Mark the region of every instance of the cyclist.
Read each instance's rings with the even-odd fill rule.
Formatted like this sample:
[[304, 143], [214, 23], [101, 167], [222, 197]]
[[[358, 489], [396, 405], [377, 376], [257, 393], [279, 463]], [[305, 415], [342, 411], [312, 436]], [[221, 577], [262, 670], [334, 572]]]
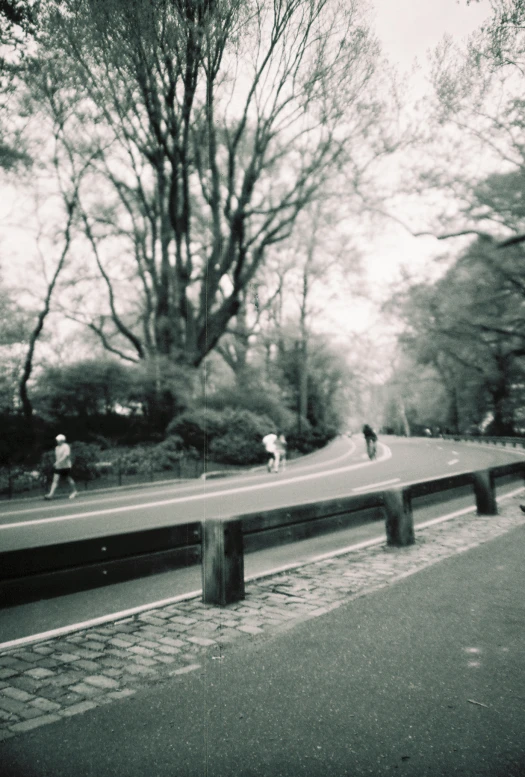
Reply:
[[371, 460], [375, 458], [376, 454], [377, 446], [377, 436], [373, 429], [367, 424], [364, 424], [362, 431], [365, 439], [367, 450], [368, 455]]

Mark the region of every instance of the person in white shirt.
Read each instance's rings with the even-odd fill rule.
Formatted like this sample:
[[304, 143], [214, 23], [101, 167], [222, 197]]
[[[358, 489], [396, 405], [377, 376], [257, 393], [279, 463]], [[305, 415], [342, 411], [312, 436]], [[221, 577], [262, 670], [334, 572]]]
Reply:
[[277, 448], [277, 442], [278, 438], [276, 433], [270, 433], [263, 437], [262, 442], [269, 455], [267, 467], [269, 472], [277, 472], [279, 464], [279, 454]]
[[65, 435], [59, 434], [56, 438], [57, 445], [55, 451], [55, 462], [53, 479], [49, 493], [45, 495], [45, 499], [49, 499], [53, 498], [54, 493], [59, 483], [61, 477], [64, 477], [68, 482], [71, 488], [70, 499], [76, 498], [77, 494], [76, 486], [71, 474], [72, 463], [71, 458], [71, 447], [67, 444]]

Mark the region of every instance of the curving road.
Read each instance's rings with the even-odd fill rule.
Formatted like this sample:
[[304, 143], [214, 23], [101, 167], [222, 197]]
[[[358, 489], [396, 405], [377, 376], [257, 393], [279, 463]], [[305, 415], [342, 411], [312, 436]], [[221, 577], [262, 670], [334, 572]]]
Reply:
[[[525, 453], [513, 449], [433, 439], [384, 437], [380, 439], [378, 460], [371, 462], [367, 458], [362, 437], [352, 439], [340, 437], [322, 451], [289, 463], [286, 471], [277, 475], [256, 471], [230, 477], [192, 483], [158, 484], [142, 488], [84, 494], [72, 503], [66, 497], [50, 504], [39, 500], [4, 503], [0, 508], [0, 547], [5, 550], [31, 547], [82, 538], [235, 515], [351, 495], [514, 461]], [[200, 568], [193, 567], [55, 599], [28, 604], [0, 611], [0, 643], [114, 613], [197, 590], [200, 586]], [[313, 558], [359, 543], [367, 543], [383, 535], [383, 528], [374, 523], [251, 554], [246, 557], [245, 568], [248, 577]], [[414, 501], [415, 525], [439, 516], [473, 508], [471, 493], [458, 490], [449, 495], [448, 504], [434, 497]]]

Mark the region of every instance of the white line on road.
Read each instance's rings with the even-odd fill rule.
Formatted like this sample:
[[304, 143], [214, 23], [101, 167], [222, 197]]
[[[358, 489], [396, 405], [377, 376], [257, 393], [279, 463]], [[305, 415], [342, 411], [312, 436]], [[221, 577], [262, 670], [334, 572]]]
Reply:
[[268, 482], [209, 492], [159, 501], [119, 507], [113, 507], [101, 510], [77, 513], [73, 514], [0, 525], [0, 531], [10, 529], [44, 524], [55, 523], [104, 515], [141, 510], [191, 502], [205, 499], [209, 497], [224, 496], [246, 492], [273, 488], [277, 485], [281, 485], [317, 479], [340, 473], [352, 471], [391, 458], [392, 454], [387, 446], [380, 444], [385, 452], [373, 462], [370, 461], [315, 473], [283, 479], [279, 477], [273, 478]]
[[[35, 513], [49, 512], [55, 509], [57, 505], [52, 505], [48, 503], [38, 507], [0, 512], [0, 518], [22, 515], [28, 515]], [[148, 496], [154, 496], [173, 492], [173, 488], [179, 481], [171, 481], [171, 487], [166, 487], [166, 481], [163, 480], [161, 489], [154, 489], [151, 485], [143, 484], [140, 486], [133, 485], [129, 487], [134, 489], [144, 487], [148, 488]], [[129, 499], [129, 492], [96, 499], [90, 499], [90, 505], [103, 504], [110, 502], [117, 502]], [[315, 453], [306, 455], [300, 459], [293, 459], [289, 462], [289, 466], [303, 471], [318, 467], [324, 462], [302, 465], [302, 459], [315, 455]], [[177, 494], [200, 487], [204, 489], [201, 494], [207, 496], [222, 492], [206, 493], [207, 484], [203, 486], [202, 481], [190, 483], [184, 481], [183, 487], [177, 489]], [[324, 463], [334, 464], [344, 460], [354, 455], [356, 447], [354, 441], [347, 441], [351, 448], [344, 453]], [[240, 475], [233, 475], [230, 480], [240, 477], [244, 479], [248, 476], [245, 474]], [[128, 489], [128, 485], [124, 487], [114, 487]], [[102, 489], [97, 494], [107, 490]], [[106, 489], [112, 491], [115, 489]], [[57, 506], [66, 506], [60, 504]]]
[[396, 478], [388, 480], [363, 486], [356, 487], [351, 490], [354, 492], [360, 492], [370, 490], [384, 486], [393, 484], [399, 482], [401, 478]]
[[450, 466], [455, 464], [459, 462], [459, 458], [455, 458], [446, 463]]

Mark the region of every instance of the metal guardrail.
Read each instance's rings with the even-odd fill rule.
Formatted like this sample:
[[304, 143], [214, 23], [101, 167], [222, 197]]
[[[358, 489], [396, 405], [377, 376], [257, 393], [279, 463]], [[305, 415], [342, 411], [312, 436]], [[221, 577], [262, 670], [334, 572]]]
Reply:
[[510, 445], [513, 447], [525, 447], [525, 437], [516, 436], [510, 437], [495, 437], [480, 435], [459, 434], [446, 434], [442, 435], [443, 439], [462, 441], [469, 441], [481, 443], [494, 444]]
[[18, 550], [0, 552], [0, 607], [96, 587], [196, 564], [202, 563], [203, 600], [208, 603], [223, 605], [244, 598], [244, 553], [374, 521], [385, 520], [386, 542], [393, 546], [409, 545], [415, 542], [411, 499], [470, 485], [478, 514], [496, 514], [496, 479], [507, 476], [525, 476], [525, 460], [481, 470], [418, 482], [402, 487], [290, 507], [251, 513], [226, 519], [209, 519], [203, 523], [195, 522], [154, 529], [150, 529]]

